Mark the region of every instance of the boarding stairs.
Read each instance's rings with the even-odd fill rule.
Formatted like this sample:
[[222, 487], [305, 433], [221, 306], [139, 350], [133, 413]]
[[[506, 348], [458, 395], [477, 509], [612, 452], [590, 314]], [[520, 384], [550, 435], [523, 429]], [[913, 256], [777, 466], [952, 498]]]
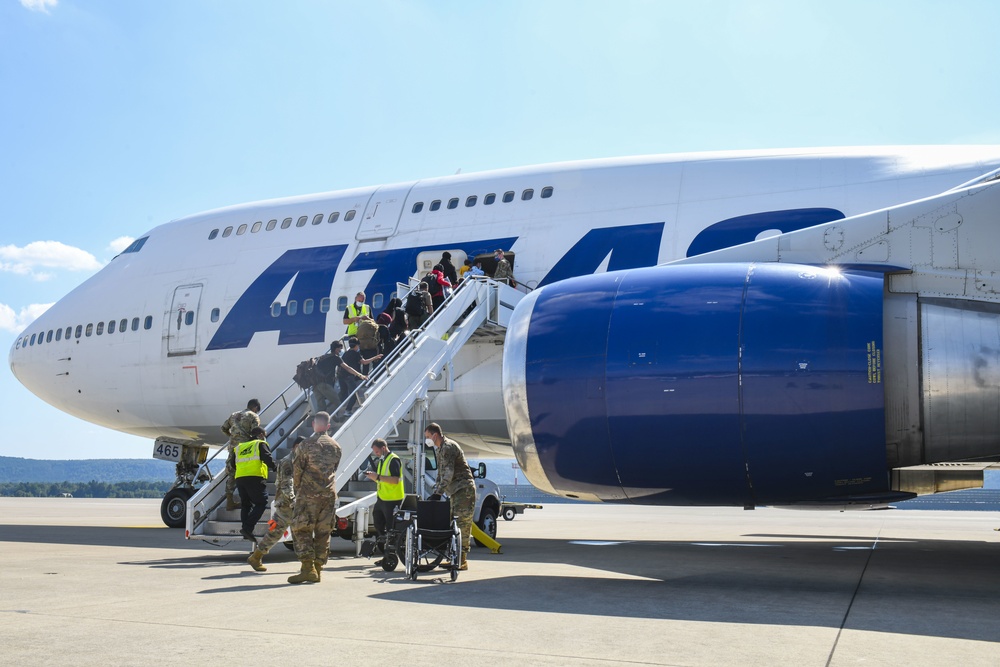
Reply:
[[[408, 332], [393, 351], [374, 367], [365, 383], [331, 414], [343, 414], [349, 405], [356, 406], [347, 420], [337, 426], [333, 437], [343, 450], [336, 478], [339, 526], [335, 533], [354, 541], [358, 551], [369, 528], [369, 510], [376, 500], [374, 485], [358, 473], [369, 462], [371, 442], [378, 437], [396, 441], [406, 428], [408, 445], [417, 466], [407, 466], [408, 488], [419, 491], [423, 480], [422, 441], [427, 412], [427, 391], [451, 390], [452, 361], [465, 344], [474, 338], [490, 337], [502, 340], [514, 308], [525, 294], [507, 285], [484, 277], [467, 277], [419, 329]], [[224, 545], [241, 540], [239, 510], [225, 510], [225, 447], [221, 447], [203, 466], [218, 458], [219, 471], [188, 500], [185, 537]], [[297, 436], [311, 434], [310, 392], [292, 383], [262, 410], [262, 416], [276, 413], [265, 426], [276, 462], [286, 455]], [[265, 534], [270, 513], [266, 511], [254, 532], [258, 537]], [[273, 478], [268, 485], [269, 500], [274, 498]], [[400, 285], [401, 299], [413, 285]]]

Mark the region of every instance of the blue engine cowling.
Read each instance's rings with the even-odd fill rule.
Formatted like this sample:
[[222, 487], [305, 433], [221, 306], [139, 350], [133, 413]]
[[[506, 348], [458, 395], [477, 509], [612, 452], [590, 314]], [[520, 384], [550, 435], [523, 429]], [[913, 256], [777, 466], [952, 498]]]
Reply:
[[883, 276], [788, 264], [705, 264], [656, 267], [573, 278], [534, 291], [518, 305], [508, 330], [503, 369], [504, 398], [515, 455], [530, 481], [540, 488], [569, 497], [655, 504], [783, 504], [875, 496], [888, 490], [881, 363]]

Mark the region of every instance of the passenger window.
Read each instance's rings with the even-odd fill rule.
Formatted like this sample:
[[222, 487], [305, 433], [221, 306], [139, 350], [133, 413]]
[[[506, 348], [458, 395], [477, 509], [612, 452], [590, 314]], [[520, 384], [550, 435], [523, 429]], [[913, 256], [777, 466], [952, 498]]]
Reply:
[[310, 298], [304, 300], [303, 305], [303, 315], [309, 315], [313, 313], [314, 307], [314, 300]]
[[65, 337], [67, 340], [71, 339], [72, 335], [72, 326], [68, 327], [67, 326], [65, 333]]
[[441, 205], [441, 201], [439, 200], [435, 200], [431, 202], [430, 207], [430, 211], [435, 211], [439, 210]]
[[213, 308], [210, 316], [211, 322], [218, 322], [220, 318], [220, 308]]
[[151, 329], [153, 320], [152, 316], [146, 316], [144, 322], [144, 329], [147, 330]]
[[515, 193], [512, 191], [508, 191], [504, 193], [502, 200], [505, 203], [509, 203], [513, 201]]
[[277, 220], [275, 219], [270, 219], [265, 227], [266, 231], [270, 231], [274, 229], [275, 228], [277, 224]]
[[97, 334], [99, 336], [103, 334], [104, 330], [104, 322], [100, 322], [97, 324], [96, 331], [96, 336]]
[[92, 323], [88, 323], [88, 325], [86, 325], [85, 334], [86, 337], [91, 337], [93, 333], [93, 328], [94, 328]]
[[468, 197], [465, 204], [466, 207], [472, 207], [476, 205], [477, 201], [477, 196], [473, 195]]
[[308, 221], [308, 216], [300, 216], [297, 221], [296, 224], [297, 227], [302, 227], [306, 225]]
[[553, 193], [553, 186], [547, 186], [542, 189], [540, 194], [541, 198], [550, 198]]
[[112, 320], [108, 322], [107, 329], [107, 333], [110, 335], [115, 333], [117, 322], [114, 320]]
[[316, 214], [313, 219], [312, 224], [313, 226], [318, 225], [322, 223], [324, 216], [323, 214]]
[[36, 338], [37, 334], [32, 334], [30, 341], [30, 345], [34, 346]]
[[187, 311], [185, 314], [185, 325], [189, 326], [194, 323], [194, 311]]
[[522, 193], [521, 200], [526, 201], [532, 199], [533, 195], [533, 189], [525, 189]]
[[20, 348], [22, 339], [20, 338], [18, 338], [15, 345], [15, 350]]
[[236, 233], [238, 236], [246, 233], [248, 226], [248, 225], [244, 223], [239, 226]]
[[218, 236], [219, 230], [220, 229], [213, 229], [210, 233], [208, 237], [209, 240], [213, 240]]
[[373, 296], [372, 307], [373, 311], [377, 310], [382, 308], [384, 297], [382, 293], [377, 293]]
[[338, 312], [346, 311], [348, 301], [346, 296], [340, 296], [337, 301], [337, 308]]
[[281, 313], [282, 307], [279, 302], [273, 302], [271, 308], [271, 313], [272, 317], [279, 317]]
[[[121, 319], [119, 323], [119, 332], [122, 333], [126, 332], [127, 328], [127, 323], [128, 325], [127, 319]], [[67, 336], [68, 338], [68, 334], [67, 332]]]
[[422, 211], [423, 207], [423, 202], [416, 202], [413, 206], [411, 212], [414, 214], [419, 213]]
[[286, 314], [289, 316], [293, 316], [297, 314], [297, 300], [288, 300], [286, 307]]
[[81, 338], [81, 337], [83, 333], [83, 329], [82, 325], [77, 325], [75, 331], [75, 338], [77, 339]]
[[328, 223], [336, 223], [339, 218], [339, 212], [334, 212], [329, 215], [329, 218]]
[[46, 343], [48, 343], [52, 342], [54, 332], [50, 329], [47, 333], [46, 338]]
[[355, 218], [356, 210], [352, 210], [354, 209], [348, 211], [345, 215], [345, 221], [351, 221]]
[[259, 232], [259, 231], [263, 225], [262, 221], [256, 221], [251, 228], [251, 233], [255, 233]]
[[449, 200], [447, 207], [449, 210], [457, 208], [459, 200], [458, 198], [453, 198]]
[[233, 228], [232, 226], [227, 226], [229, 227], [226, 227], [222, 234], [223, 239], [224, 238], [228, 237], [232, 234]]
[[63, 330], [60, 328], [55, 331], [55, 339], [58, 343], [62, 338]]
[[281, 224], [281, 229], [286, 229], [290, 227], [292, 222], [292, 218], [289, 217], [284, 219], [283, 220]]
[[484, 198], [484, 205], [492, 205], [496, 200], [496, 193], [488, 193]]
[[320, 302], [320, 312], [325, 313], [329, 312], [330, 308], [330, 302], [331, 302], [329, 297], [323, 297]]
[[139, 323], [140, 321], [138, 317], [134, 317], [131, 324], [131, 330], [134, 331], [138, 331], [139, 327]]

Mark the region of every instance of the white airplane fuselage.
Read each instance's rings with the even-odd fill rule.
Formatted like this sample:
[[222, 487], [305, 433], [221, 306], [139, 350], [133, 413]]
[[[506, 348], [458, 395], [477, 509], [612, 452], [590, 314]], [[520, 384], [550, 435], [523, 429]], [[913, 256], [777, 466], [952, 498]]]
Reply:
[[[673, 155], [566, 163], [470, 174], [232, 206], [175, 220], [153, 229], [33, 322], [11, 347], [8, 361], [18, 380], [46, 402], [84, 420], [130, 434], [221, 443], [220, 423], [253, 396], [266, 402], [289, 384], [298, 361], [325, 352], [331, 340], [344, 335], [343, 308], [361, 290], [378, 314], [401, 282], [422, 274], [447, 250], [458, 267], [465, 258], [502, 248], [515, 254], [514, 272], [519, 282], [530, 288], [589, 273], [647, 266], [934, 195], [1000, 167], [1000, 147], [931, 147], [797, 150]], [[454, 391], [435, 394], [430, 415], [479, 453], [509, 453], [500, 382], [501, 346], [469, 344], [456, 359]]]

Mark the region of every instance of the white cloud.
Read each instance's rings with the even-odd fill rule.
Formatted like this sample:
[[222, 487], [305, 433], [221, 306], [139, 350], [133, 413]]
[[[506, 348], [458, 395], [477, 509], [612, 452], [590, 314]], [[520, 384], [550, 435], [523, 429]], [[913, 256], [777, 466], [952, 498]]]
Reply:
[[40, 268], [49, 269], [60, 269], [72, 271], [96, 271], [103, 265], [91, 254], [81, 249], [63, 244], [57, 241], [36, 241], [21, 247], [12, 245], [0, 246], [0, 271], [29, 276], [37, 280], [45, 280], [52, 277], [52, 273], [35, 270]]
[[118, 254], [125, 250], [135, 239], [129, 236], [121, 236], [110, 242], [108, 249]]
[[0, 329], [16, 333], [23, 331], [29, 325], [49, 308], [53, 305], [52, 303], [46, 304], [32, 304], [23, 308], [17, 313], [8, 305], [0, 303]]
[[57, 4], [59, 0], [20, 0], [21, 4], [26, 8], [33, 11], [38, 11], [47, 13], [50, 7], [54, 8]]

